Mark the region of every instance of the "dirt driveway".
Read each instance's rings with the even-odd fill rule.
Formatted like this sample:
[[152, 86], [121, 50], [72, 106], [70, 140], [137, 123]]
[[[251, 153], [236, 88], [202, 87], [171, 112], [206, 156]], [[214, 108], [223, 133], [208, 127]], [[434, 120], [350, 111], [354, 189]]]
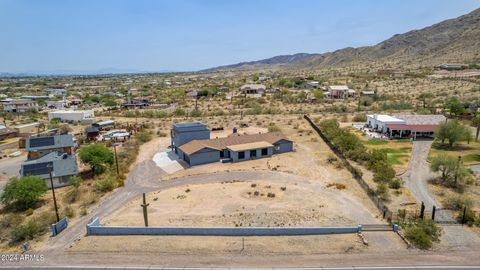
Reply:
[[[419, 205], [424, 202], [427, 211], [431, 211], [434, 204], [439, 208], [441, 205], [434, 197], [433, 192], [429, 189], [427, 181], [436, 176], [430, 169], [427, 157], [433, 141], [429, 140], [418, 140], [413, 142], [412, 156], [407, 168], [407, 171], [402, 177], [406, 185], [415, 197]], [[441, 239], [441, 245], [445, 245], [449, 247], [471, 247], [480, 245], [480, 238], [473, 232], [466, 228], [459, 226], [449, 225], [451, 226], [443, 226], [443, 233]], [[454, 220], [450, 213], [446, 211], [438, 211], [436, 215], [436, 219], [447, 220]]]

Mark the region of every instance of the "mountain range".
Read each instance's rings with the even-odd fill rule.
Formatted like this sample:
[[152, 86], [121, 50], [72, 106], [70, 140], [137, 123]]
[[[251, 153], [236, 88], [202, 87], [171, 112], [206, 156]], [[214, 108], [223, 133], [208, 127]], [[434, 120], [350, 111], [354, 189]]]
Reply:
[[319, 69], [329, 67], [342, 67], [354, 65], [375, 65], [381, 67], [415, 67], [436, 65], [447, 62], [474, 62], [480, 60], [480, 8], [465, 15], [452, 19], [447, 20], [419, 30], [414, 30], [401, 34], [397, 34], [386, 40], [375, 45], [355, 48], [349, 47], [330, 52], [319, 54], [300, 53], [291, 55], [283, 55], [261, 60], [216, 67], [204, 70], [208, 72], [214, 71], [235, 70], [270, 69]]

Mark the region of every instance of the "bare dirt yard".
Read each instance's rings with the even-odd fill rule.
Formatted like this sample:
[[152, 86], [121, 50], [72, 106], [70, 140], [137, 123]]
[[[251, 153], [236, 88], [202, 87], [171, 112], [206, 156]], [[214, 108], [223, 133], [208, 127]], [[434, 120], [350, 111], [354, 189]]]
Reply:
[[[256, 117], [252, 119], [247, 118], [242, 121], [251, 122], [250, 127], [239, 129], [239, 133], [267, 132], [266, 126], [252, 124], [275, 122], [284, 134], [294, 141], [294, 152], [277, 155], [268, 158], [228, 164], [215, 163], [192, 167], [172, 174], [157, 177], [159, 182], [185, 180], [185, 185], [147, 193], [149, 220], [149, 226], [245, 227], [290, 226], [355, 226], [359, 224], [385, 223], [379, 218], [380, 214], [365, 193], [347, 170], [337, 164], [331, 164], [326, 161], [331, 151], [299, 116], [274, 117], [268, 116]], [[345, 235], [286, 237], [245, 237], [244, 252], [259, 254], [279, 253], [304, 254], [356, 252], [406, 249], [405, 244], [392, 232], [365, 233], [369, 246], [363, 244], [357, 235]], [[118, 237], [114, 236], [89, 236], [83, 238], [69, 250], [73, 252], [94, 251], [123, 251], [134, 252], [146, 249], [152, 251], [188, 254], [230, 253], [240, 251], [243, 245], [242, 238], [236, 237], [141, 236]], [[100, 222], [104, 225], [142, 226], [144, 222], [140, 196], [122, 206]], [[230, 134], [233, 127], [238, 125], [238, 120], [224, 125], [224, 131], [212, 132], [212, 137], [222, 137]], [[233, 172], [248, 173], [250, 177], [224, 180], [222, 176]], [[194, 179], [204, 179], [215, 180], [208, 183], [197, 183]], [[165, 146], [165, 138], [158, 140], [159, 147]], [[207, 123], [212, 126], [216, 120], [208, 119]]]

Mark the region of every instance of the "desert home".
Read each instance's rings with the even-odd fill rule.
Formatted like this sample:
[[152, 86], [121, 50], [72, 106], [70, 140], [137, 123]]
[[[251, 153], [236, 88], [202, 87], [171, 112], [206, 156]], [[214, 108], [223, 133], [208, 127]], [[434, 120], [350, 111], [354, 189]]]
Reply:
[[280, 133], [276, 132], [242, 135], [237, 133], [235, 128], [229, 137], [210, 139], [210, 131], [203, 123], [197, 122], [192, 123], [178, 123], [174, 125], [171, 133], [172, 147], [173, 151], [183, 160], [190, 165], [196, 165], [221, 161], [224, 162], [234, 162], [272, 156], [274, 154], [293, 151], [293, 142]]
[[55, 110], [57, 111], [48, 112], [48, 120], [50, 121], [53, 119], [58, 119], [63, 122], [82, 123], [90, 123], [95, 121], [94, 114], [95, 113], [91, 110]]
[[385, 134], [390, 138], [413, 138], [414, 140], [418, 137], [429, 137], [433, 136], [439, 125], [447, 120], [444, 115], [397, 115], [389, 116], [391, 115], [372, 114], [374, 115], [367, 115], [367, 120], [366, 127], [383, 134]]
[[28, 152], [27, 160], [22, 163], [20, 172], [22, 176], [26, 176], [33, 175], [38, 176], [46, 180], [49, 187], [51, 187], [49, 179], [51, 173], [54, 187], [61, 187], [69, 184], [69, 178], [77, 174], [77, 164], [74, 152], [75, 143], [72, 135], [68, 134], [61, 135], [37, 137], [32, 136], [26, 139], [26, 149]]
[[351, 89], [346, 85], [331, 85], [333, 86], [328, 86], [327, 90], [328, 91], [324, 93], [325, 96], [329, 98], [341, 99], [345, 99], [349, 97], [355, 96], [356, 93], [355, 90]]
[[241, 94], [246, 95], [257, 97], [257, 96], [261, 96], [265, 93], [266, 87], [265, 85], [261, 84], [245, 84], [240, 87], [240, 90]]

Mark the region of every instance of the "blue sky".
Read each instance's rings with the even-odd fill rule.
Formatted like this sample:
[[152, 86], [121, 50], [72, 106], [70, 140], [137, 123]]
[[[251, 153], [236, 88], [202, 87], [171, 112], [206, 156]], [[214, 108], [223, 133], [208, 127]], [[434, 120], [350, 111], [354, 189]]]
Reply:
[[421, 28], [443, 20], [460, 16], [480, 7], [480, 0], [338, 0], [334, 1], [308, 0], [154, 0], [29, 0], [0, 0], [0, 72], [50, 71], [69, 70], [96, 70], [110, 68], [145, 71], [161, 71], [166, 70], [183, 71], [194, 70], [244, 61], [257, 60], [283, 54], [291, 54], [300, 52], [319, 53], [349, 47], [372, 45], [399, 33]]

